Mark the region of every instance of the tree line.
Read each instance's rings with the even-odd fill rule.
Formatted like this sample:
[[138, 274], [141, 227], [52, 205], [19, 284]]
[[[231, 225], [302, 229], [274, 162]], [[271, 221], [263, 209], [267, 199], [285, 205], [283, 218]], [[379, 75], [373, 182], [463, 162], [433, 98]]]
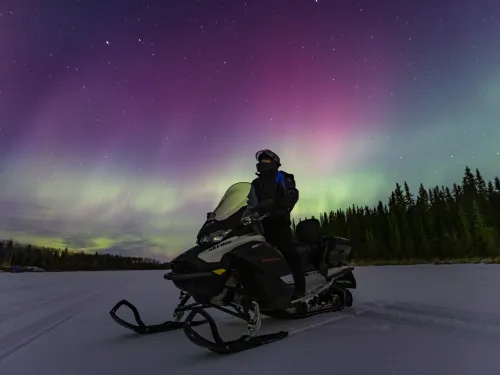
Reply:
[[[345, 210], [339, 210], [322, 213], [319, 218], [322, 233], [350, 238], [352, 247], [352, 257], [356, 260], [371, 262], [399, 263], [412, 261], [459, 260], [487, 259], [491, 262], [500, 262], [500, 180], [497, 176], [493, 181], [486, 182], [477, 168], [474, 173], [467, 166], [461, 184], [454, 183], [452, 187], [438, 186], [427, 188], [421, 183], [415, 196], [405, 181], [402, 187], [398, 182], [385, 205], [381, 200], [375, 207], [361, 207], [353, 205]], [[296, 226], [293, 221], [294, 232]]]
[[[420, 184], [417, 195], [413, 194], [405, 181], [402, 186], [398, 182], [385, 205], [381, 200], [375, 207], [354, 205], [344, 210], [340, 209], [320, 214], [321, 233], [351, 238], [352, 251], [351, 255], [354, 261], [362, 263], [387, 263], [430, 262], [438, 260], [456, 260], [461, 261], [482, 260], [500, 262], [500, 180], [497, 176], [493, 181], [486, 182], [477, 168], [474, 173], [467, 166], [461, 184], [454, 183], [452, 187], [438, 186], [427, 188]], [[0, 242], [0, 265], [37, 266], [49, 271], [167, 269], [169, 265], [152, 259], [137, 257], [127, 257], [102, 253], [87, 253], [18, 244], [12, 241]], [[293, 220], [292, 225], [295, 234], [296, 224]]]
[[45, 247], [40, 247], [32, 245], [22, 245], [10, 240], [8, 241], [0, 241], [0, 268], [8, 270], [11, 266], [26, 267], [38, 267], [48, 271], [78, 271], [101, 270], [141, 270], [164, 269], [168, 268], [168, 264], [152, 259], [140, 257], [131, 257], [107, 254], [105, 253], [94, 253], [69, 251], [67, 248], [63, 250]]

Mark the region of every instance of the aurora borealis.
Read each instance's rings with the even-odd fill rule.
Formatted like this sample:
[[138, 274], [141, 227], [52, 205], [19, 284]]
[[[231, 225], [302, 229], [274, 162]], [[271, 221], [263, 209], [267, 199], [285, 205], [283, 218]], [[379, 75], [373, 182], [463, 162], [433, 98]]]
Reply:
[[414, 190], [422, 180], [426, 185], [445, 184], [460, 180], [465, 165], [480, 169], [486, 178], [499, 174], [500, 149], [500, 3], [482, 0], [357, 1], [345, 0], [183, 0], [106, 2], [94, 0], [59, 1], [5, 0], [0, 5], [0, 237], [43, 245], [157, 257], [170, 256], [192, 244], [198, 227], [231, 183], [254, 179], [256, 150], [270, 148], [281, 156], [284, 171], [294, 173], [301, 196], [293, 216], [300, 217], [356, 204], [375, 205], [379, 199], [385, 200], [396, 182], [406, 180]]

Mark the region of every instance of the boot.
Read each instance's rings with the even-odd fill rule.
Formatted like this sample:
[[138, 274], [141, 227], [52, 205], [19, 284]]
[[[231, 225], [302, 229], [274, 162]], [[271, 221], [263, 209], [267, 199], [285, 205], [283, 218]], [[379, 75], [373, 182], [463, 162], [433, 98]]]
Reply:
[[294, 281], [295, 289], [294, 293], [292, 297], [292, 300], [302, 299], [305, 295], [306, 289], [305, 284], [305, 277], [303, 273], [300, 273], [300, 277], [299, 274], [294, 275]]

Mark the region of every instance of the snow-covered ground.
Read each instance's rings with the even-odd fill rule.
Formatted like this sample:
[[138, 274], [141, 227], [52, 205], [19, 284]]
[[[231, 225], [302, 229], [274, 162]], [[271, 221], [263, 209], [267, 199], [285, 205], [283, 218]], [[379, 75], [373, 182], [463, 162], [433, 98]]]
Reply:
[[[500, 265], [443, 265], [438, 266], [360, 267], [355, 270], [359, 289], [354, 292], [359, 315], [346, 312], [325, 314], [299, 321], [285, 322], [268, 318], [264, 319], [265, 333], [285, 328], [292, 333], [288, 338], [256, 349], [227, 356], [220, 356], [193, 345], [180, 331], [140, 336], [126, 330], [112, 321], [107, 312], [120, 299], [125, 298], [138, 305], [146, 323], [154, 323], [168, 319], [177, 302], [178, 291], [162, 277], [163, 271], [0, 274], [0, 374], [5, 375], [95, 375], [108, 374], [180, 375], [208, 373], [269, 374], [328, 374], [463, 375], [500, 375]], [[244, 330], [246, 325], [222, 316], [225, 331]]]

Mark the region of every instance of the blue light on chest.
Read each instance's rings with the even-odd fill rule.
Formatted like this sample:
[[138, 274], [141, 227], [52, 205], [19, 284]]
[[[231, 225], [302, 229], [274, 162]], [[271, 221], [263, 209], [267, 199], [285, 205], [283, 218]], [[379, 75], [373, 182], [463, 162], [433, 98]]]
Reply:
[[286, 191], [285, 182], [285, 181], [283, 173], [280, 171], [278, 171], [276, 177], [276, 183], [280, 184]]

